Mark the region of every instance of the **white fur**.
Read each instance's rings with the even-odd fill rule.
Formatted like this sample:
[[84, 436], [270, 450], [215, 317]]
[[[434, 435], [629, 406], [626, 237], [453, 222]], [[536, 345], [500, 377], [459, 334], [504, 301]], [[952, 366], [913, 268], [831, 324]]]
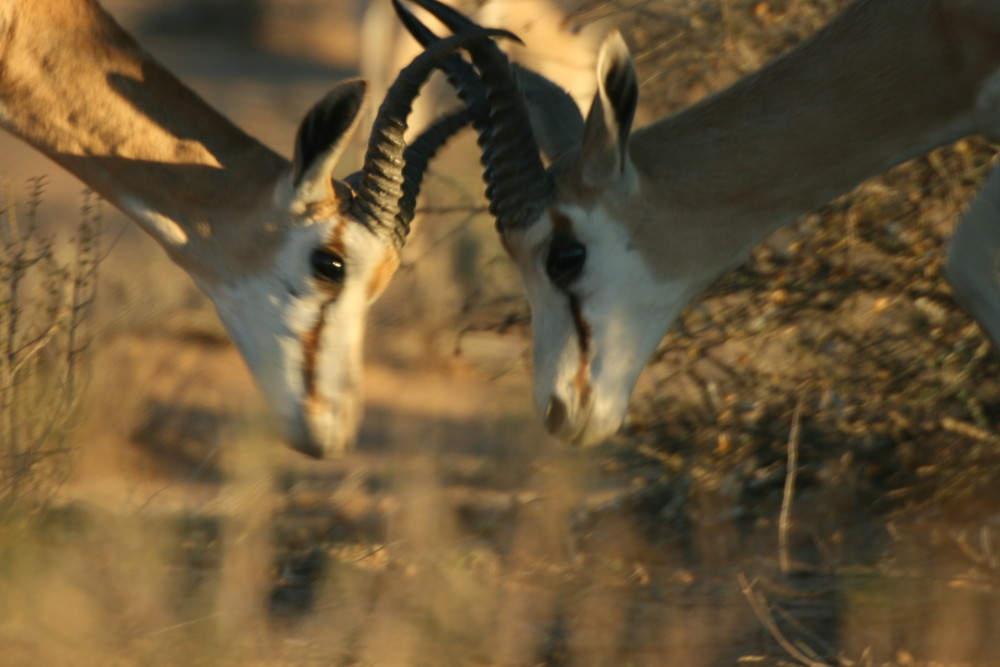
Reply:
[[[582, 273], [569, 289], [579, 301], [582, 316], [590, 331], [589, 352], [582, 356], [568, 296], [552, 284], [544, 270], [552, 234], [552, 223], [547, 215], [523, 233], [508, 233], [507, 242], [524, 282], [532, 313], [534, 370], [533, 395], [537, 409], [544, 415], [553, 397], [560, 399], [567, 410], [567, 417], [557, 436], [583, 446], [596, 443], [615, 433], [625, 416], [631, 392], [647, 359], [687, 303], [704, 287], [705, 279], [695, 276], [666, 281], [655, 278], [623, 227], [614, 221], [601, 206], [588, 210], [566, 205], [558, 209], [572, 221], [575, 237], [587, 247], [588, 255]], [[589, 397], [581, 396], [578, 386], [582, 377], [589, 388]], [[586, 360], [586, 367], [581, 371], [581, 362]]]
[[140, 223], [144, 229], [166, 248], [186, 246], [189, 239], [182, 226], [176, 221], [150, 208], [135, 197], [129, 196], [122, 196], [120, 203], [121, 207], [134, 219]]
[[[542, 218], [524, 228], [503, 228], [504, 242], [520, 271], [531, 306], [534, 334], [534, 401], [554, 435], [577, 444], [597, 443], [618, 429], [641, 369], [680, 312], [713, 278], [743, 262], [752, 247], [774, 229], [877, 172], [975, 132], [1000, 138], [1000, 70], [982, 78], [983, 65], [996, 66], [995, 50], [987, 47], [1000, 28], [1000, 3], [947, 2], [933, 4], [964, 26], [976, 25], [977, 29], [955, 37], [954, 48], [935, 45], [930, 58], [899, 58], [884, 73], [873, 59], [885, 58], [884, 45], [897, 38], [900, 53], [918, 57], [927, 46], [909, 40], [939, 18], [926, 1], [910, 6], [897, 0], [900, 23], [885, 26], [885, 40], [869, 43], [870, 11], [885, 11], [886, 3], [853, 3], [835, 20], [841, 39], [812, 42], [816, 47], [793, 50], [783, 60], [680, 115], [658, 121], [623, 141], [621, 115], [629, 113], [632, 87], [608, 89], [603, 75], [611, 70], [626, 74], [634, 66], [620, 38], [609, 37], [598, 56], [599, 90], [589, 113], [576, 164], [561, 165], [558, 200]], [[1000, 172], [993, 172], [953, 239], [947, 270], [957, 298], [978, 320], [1000, 349], [1000, 280], [996, 265], [1000, 242]], [[544, 269], [553, 233], [552, 210], [558, 210], [588, 252], [581, 274], [569, 288], [589, 335], [589, 350], [582, 351], [569, 297], [549, 280]], [[936, 103], [938, 97], [966, 99], [948, 86], [962, 84], [980, 76], [978, 93], [967, 107]], [[842, 80], [854, 80], [853, 99], [825, 83], [824, 68], [832, 68]], [[915, 78], [937, 87], [912, 96], [910, 86]], [[830, 159], [847, 145], [856, 159]], [[589, 187], [574, 194], [576, 175]], [[898, 116], [901, 121], [893, 126], [878, 119]], [[594, 201], [585, 208], [569, 202]]]
[[[272, 406], [286, 421], [289, 440], [299, 448], [319, 457], [341, 454], [351, 445], [362, 412], [361, 397], [364, 326], [370, 301], [368, 291], [372, 276], [391, 247], [359, 224], [339, 222], [321, 222], [290, 229], [269, 271], [239, 278], [239, 282], [201, 285], [213, 300], [221, 318]], [[312, 250], [329, 239], [337, 224], [347, 224], [342, 237], [345, 248], [346, 277], [342, 290], [334, 301], [311, 275], [309, 260]], [[315, 393], [312, 401], [306, 395], [303, 342], [316, 325], [322, 313], [324, 322], [315, 359]]]

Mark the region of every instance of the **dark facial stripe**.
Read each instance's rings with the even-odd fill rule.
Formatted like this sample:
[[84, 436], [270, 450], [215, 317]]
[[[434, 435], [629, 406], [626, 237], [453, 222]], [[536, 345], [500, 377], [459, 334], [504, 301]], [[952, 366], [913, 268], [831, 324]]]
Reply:
[[316, 365], [321, 335], [325, 322], [326, 308], [322, 307], [316, 322], [303, 338], [302, 342], [303, 348], [303, 365], [302, 372], [306, 401], [311, 402], [315, 399], [316, 385]]
[[568, 296], [570, 309], [573, 319], [577, 337], [579, 352], [579, 366], [573, 382], [579, 397], [580, 405], [585, 407], [589, 402], [591, 393], [590, 376], [590, 353], [591, 331], [590, 326], [584, 318], [577, 297], [572, 294]]
[[[578, 394], [581, 406], [588, 404], [591, 396], [590, 371], [591, 327], [583, 316], [579, 298], [571, 292], [565, 292], [575, 329], [579, 352], [579, 366], [573, 382]], [[576, 240], [572, 220], [555, 208], [550, 208], [549, 213], [553, 226], [553, 236], [561, 236]]]
[[[305, 395], [306, 400], [310, 403], [314, 401], [316, 393], [316, 366], [322, 331], [325, 324], [326, 306], [338, 297], [342, 286], [324, 283], [319, 285], [327, 298], [320, 307], [316, 322], [313, 326], [302, 338], [302, 372]], [[340, 224], [334, 228], [324, 247], [346, 259], [345, 248], [343, 237], [345, 229], [345, 224]]]
[[[579, 347], [582, 355], [587, 355], [590, 347], [590, 327], [583, 317], [578, 297], [570, 292], [565, 292], [569, 300], [569, 305], [573, 318], [578, 340]], [[549, 214], [553, 224], [553, 237], [557, 236], [577, 241], [573, 228], [573, 224], [569, 217], [554, 208], [549, 208]]]
[[581, 355], [589, 355], [591, 335], [591, 330], [589, 325], [583, 317], [578, 298], [574, 294], [568, 295], [569, 306], [573, 319], [579, 347]]

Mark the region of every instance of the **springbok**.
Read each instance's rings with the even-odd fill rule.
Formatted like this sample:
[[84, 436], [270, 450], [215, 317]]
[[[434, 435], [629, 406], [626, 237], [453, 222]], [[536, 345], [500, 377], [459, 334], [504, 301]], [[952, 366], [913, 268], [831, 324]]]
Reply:
[[[580, 445], [597, 443], [618, 429], [641, 369], [682, 309], [721, 273], [738, 266], [770, 232], [889, 167], [974, 133], [1000, 140], [1000, 0], [856, 0], [812, 37], [757, 72], [688, 109], [633, 131], [631, 127], [639, 93], [634, 65], [623, 38], [615, 31], [601, 45], [596, 68], [598, 89], [585, 120], [573, 105], [526, 102], [502, 53], [486, 44], [469, 50], [489, 93], [491, 120], [482, 139], [491, 205], [503, 244], [521, 272], [533, 316], [534, 400], [551, 434]], [[994, 170], [952, 239], [945, 269], [957, 300], [977, 321], [1000, 349], [1000, 278], [996, 267], [1000, 238], [1000, 171]], [[454, 31], [473, 25], [458, 13], [432, 0], [415, 0]], [[539, 155], [539, 145], [552, 162], [546, 169]]]
[[161, 67], [93, 0], [0, 0], [0, 125], [54, 160], [141, 225], [192, 278], [211, 300], [273, 409], [284, 419], [287, 439], [294, 448], [315, 457], [339, 454], [353, 442], [360, 414], [362, 343], [367, 309], [395, 272], [424, 167], [437, 147], [469, 117], [465, 111], [447, 118], [406, 150], [402, 137], [411, 103], [436, 61], [451, 50], [489, 36], [478, 29], [449, 41], [444, 47], [422, 55], [396, 77], [374, 122], [363, 169], [340, 183], [331, 174], [357, 125], [367, 94], [363, 80], [340, 83], [307, 114], [299, 127], [291, 163], [240, 130]]
[[[468, 9], [482, 25], [502, 25], [533, 47], [528, 49], [516, 43], [509, 43], [513, 48], [507, 50], [513, 60], [555, 81], [575, 99], [582, 102], [591, 99], [595, 89], [592, 72], [603, 32], [599, 23], [589, 23], [583, 26], [574, 23], [573, 16], [582, 4], [583, 0], [487, 0], [446, 0], [446, 4], [459, 10]], [[373, 93], [378, 94], [404, 63], [409, 62], [419, 51], [418, 45], [405, 38], [399, 22], [394, 20], [389, 2], [369, 2], [362, 21], [361, 55], [360, 62], [362, 76], [372, 84]], [[413, 125], [420, 127], [432, 118], [446, 100], [437, 88], [418, 100], [412, 113]]]

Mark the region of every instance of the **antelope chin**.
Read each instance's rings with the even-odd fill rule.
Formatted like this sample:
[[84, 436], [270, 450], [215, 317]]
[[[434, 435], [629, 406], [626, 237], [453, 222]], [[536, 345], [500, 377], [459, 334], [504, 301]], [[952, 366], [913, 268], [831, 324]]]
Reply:
[[[567, 421], [560, 433], [553, 434], [572, 446], [584, 448], [599, 445], [617, 432], [624, 421], [627, 411], [627, 401], [605, 401], [600, 391], [591, 392], [591, 399], [587, 404], [576, 409], [574, 418]], [[612, 397], [620, 394], [629, 395], [627, 387], [611, 393]]]
[[328, 409], [307, 409], [293, 418], [286, 418], [285, 439], [293, 449], [314, 459], [327, 459], [340, 457], [348, 453], [353, 447], [361, 413], [360, 406], [343, 404], [339, 414]]

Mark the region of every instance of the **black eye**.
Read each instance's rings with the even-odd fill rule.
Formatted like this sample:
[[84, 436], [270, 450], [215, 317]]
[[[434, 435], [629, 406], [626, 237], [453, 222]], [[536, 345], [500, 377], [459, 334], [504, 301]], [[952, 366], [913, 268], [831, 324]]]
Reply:
[[556, 286], [564, 289], [577, 279], [583, 268], [586, 258], [586, 246], [576, 241], [554, 241], [550, 249], [546, 262], [546, 270], [549, 277]]
[[338, 283], [342, 283], [345, 277], [345, 264], [343, 259], [340, 255], [325, 248], [317, 248], [312, 251], [310, 258], [310, 263], [313, 275], [316, 279], [327, 282]]

